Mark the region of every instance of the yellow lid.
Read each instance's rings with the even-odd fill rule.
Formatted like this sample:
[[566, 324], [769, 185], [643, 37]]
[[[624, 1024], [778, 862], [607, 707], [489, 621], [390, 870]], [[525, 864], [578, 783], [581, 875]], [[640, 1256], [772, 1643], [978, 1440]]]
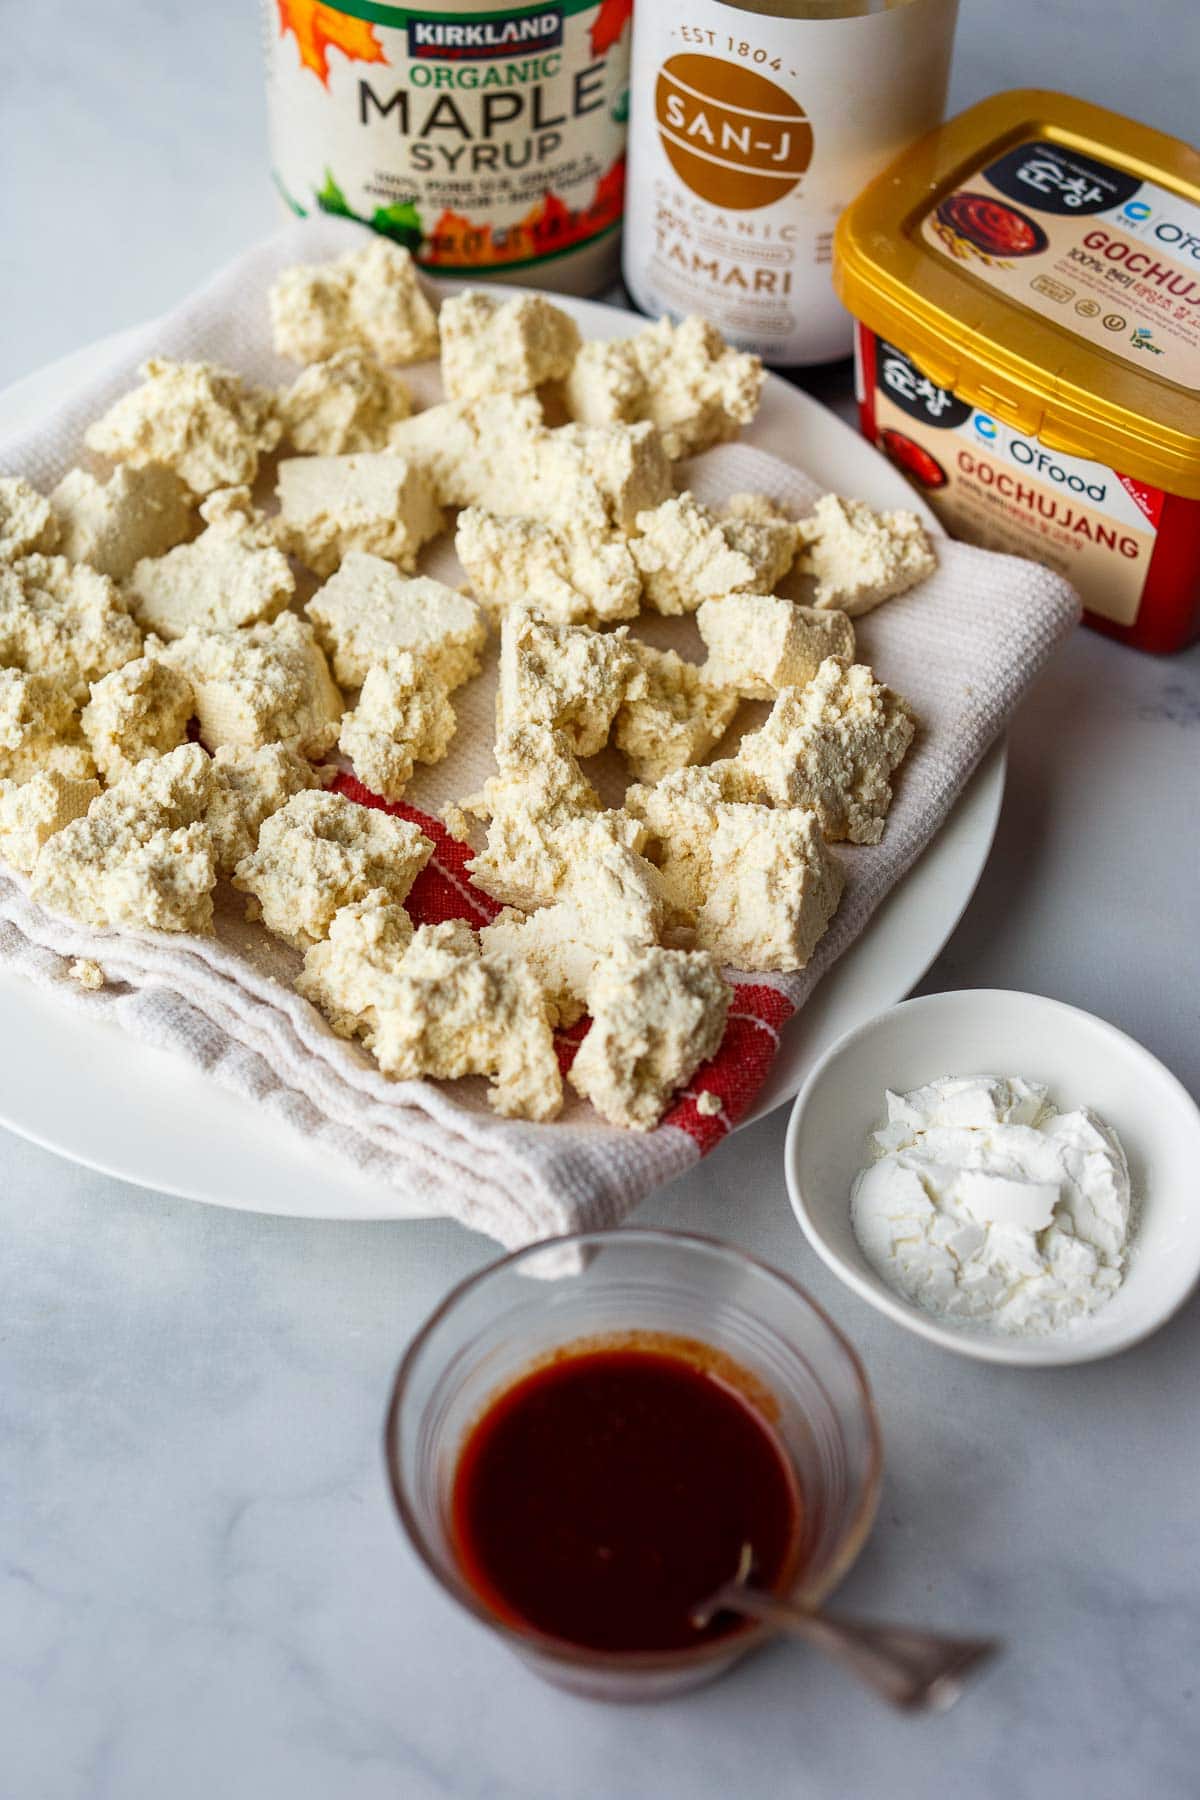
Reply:
[[835, 237], [834, 283], [844, 304], [863, 324], [909, 354], [933, 381], [1053, 449], [1104, 463], [1170, 492], [1200, 499], [1200, 153], [1169, 137], [1093, 105], [1053, 92], [1018, 89], [982, 102], [921, 139], [867, 187], [840, 218]]

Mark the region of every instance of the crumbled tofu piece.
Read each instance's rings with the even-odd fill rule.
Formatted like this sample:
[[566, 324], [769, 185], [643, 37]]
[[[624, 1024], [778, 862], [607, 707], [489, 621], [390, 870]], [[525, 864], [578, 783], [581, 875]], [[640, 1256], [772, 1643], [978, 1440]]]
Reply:
[[473, 820], [471, 815], [461, 802], [452, 800], [443, 803], [437, 813], [451, 836], [466, 844], [471, 844], [473, 840]]
[[408, 364], [429, 359], [438, 354], [439, 336], [437, 316], [420, 283], [415, 262], [408, 250], [376, 235], [364, 248], [341, 258], [342, 266], [349, 271], [349, 322], [358, 340], [385, 364]]
[[568, 1080], [611, 1123], [633, 1130], [650, 1130], [657, 1124], [673, 1095], [720, 1046], [732, 992], [711, 954], [653, 947], [620, 948], [599, 964], [586, 995], [593, 1023], [575, 1057]]
[[602, 812], [599, 795], [584, 776], [565, 735], [546, 726], [522, 722], [498, 738], [495, 751], [498, 769], [478, 795], [462, 800], [460, 811], [490, 821], [486, 845], [469, 866], [474, 883], [503, 904], [528, 912], [561, 898], [572, 870], [599, 859], [612, 844], [638, 851], [644, 829], [622, 812]]
[[193, 689], [186, 675], [159, 660], [160, 643], [152, 638], [147, 641], [146, 653], [92, 684], [90, 701], [83, 709], [81, 723], [99, 771], [109, 784], [121, 779], [142, 759], [165, 754], [183, 744], [194, 709]]
[[826, 493], [817, 502], [810, 517], [799, 524], [800, 568], [816, 577], [815, 604], [823, 608], [839, 608], [853, 617], [866, 612], [888, 599], [900, 595], [934, 572], [938, 562], [930, 538], [919, 518], [908, 510], [877, 512], [865, 503]]
[[375, 1004], [375, 1021], [365, 1040], [385, 1074], [400, 1079], [428, 1076], [453, 1079], [472, 1073], [490, 1078], [489, 1103], [503, 1116], [547, 1121], [561, 1109], [562, 1083], [544, 997], [533, 975], [522, 965], [482, 952], [477, 935], [461, 922], [421, 926], [395, 975], [381, 985]]
[[82, 733], [78, 711], [71, 693], [54, 679], [18, 669], [0, 668], [0, 776], [20, 782], [27, 781], [40, 770], [50, 770], [67, 777], [86, 778], [96, 774], [92, 753]]
[[98, 991], [106, 985], [106, 977], [102, 966], [95, 959], [75, 958], [69, 966], [68, 976], [87, 991]]
[[212, 931], [212, 891], [215, 875], [211, 844], [204, 826], [138, 828], [123, 819], [78, 820], [51, 838], [40, 853], [32, 875], [32, 896], [49, 909], [97, 927], [207, 933]]
[[6, 562], [38, 552], [48, 553], [57, 548], [59, 537], [59, 522], [49, 501], [29, 483], [20, 477], [0, 477], [0, 562]]
[[362, 685], [372, 667], [394, 650], [412, 651], [451, 691], [477, 673], [486, 636], [485, 616], [474, 600], [426, 576], [404, 578], [389, 561], [352, 551], [305, 608], [331, 658], [338, 681], [349, 688]]
[[[497, 513], [530, 517], [597, 538], [631, 531], [638, 511], [656, 506], [671, 493], [671, 471], [656, 432], [647, 424], [590, 427], [574, 424], [550, 430], [540, 424], [540, 411], [533, 396], [488, 396], [471, 403], [433, 409], [395, 428], [389, 438], [391, 449], [412, 457], [431, 471], [437, 493], [449, 503], [480, 506]], [[434, 441], [432, 424], [423, 423], [435, 413], [444, 414]]]
[[773, 809], [733, 803], [721, 811], [710, 849], [711, 885], [695, 916], [695, 942], [727, 964], [750, 971], [795, 971], [806, 965], [837, 907], [844, 883], [843, 870], [826, 848], [814, 813], [799, 808]]
[[650, 841], [646, 852], [658, 866], [667, 898], [677, 920], [694, 928], [696, 945], [738, 969], [787, 971], [803, 968], [824, 932], [840, 898], [844, 873], [825, 845], [815, 813], [798, 807], [775, 809], [736, 798], [739, 769], [728, 763], [678, 772], [653, 788], [634, 788], [626, 797], [627, 809], [646, 823]]
[[789, 688], [781, 692], [763, 728], [742, 740], [736, 759], [752, 771], [776, 805], [812, 808], [827, 840], [868, 844], [880, 842], [892, 796], [891, 776], [906, 754], [916, 731], [911, 711], [898, 694], [876, 680], [870, 668], [829, 657], [806, 688]]
[[599, 425], [633, 422], [644, 416], [645, 381], [631, 339], [605, 341], [597, 340], [582, 343], [565, 382], [564, 399], [571, 419], [587, 425]]
[[162, 652], [163, 659], [191, 680], [202, 740], [212, 750], [226, 744], [253, 747], [278, 742], [315, 760], [325, 755], [336, 740], [343, 706], [311, 626], [287, 612], [271, 622], [242, 629], [207, 633], [191, 629]]
[[577, 755], [590, 756], [604, 747], [615, 715], [627, 693], [639, 694], [646, 683], [625, 626], [603, 634], [585, 626], [557, 625], [524, 610], [509, 612], [502, 620], [497, 718], [501, 733], [521, 722], [544, 724], [562, 731]]
[[767, 571], [730, 543], [724, 523], [686, 491], [637, 516], [638, 535], [631, 540], [631, 552], [642, 577], [644, 602], [660, 613], [674, 615], [695, 612], [704, 601], [736, 593], [765, 592]]
[[505, 516], [472, 506], [459, 513], [455, 547], [477, 599], [499, 613], [526, 603], [545, 618], [562, 623], [598, 623], [633, 617], [638, 612], [641, 582], [625, 539], [520, 516]]
[[644, 329], [631, 341], [646, 386], [642, 414], [658, 427], [672, 461], [736, 437], [741, 426], [751, 421], [757, 409], [764, 376], [760, 357], [728, 347], [714, 325], [693, 315], [675, 326], [667, 317]]
[[792, 567], [798, 548], [798, 529], [795, 521], [791, 519], [765, 495], [754, 493], [738, 493], [731, 496], [723, 508], [722, 519], [723, 532], [730, 546], [746, 555], [760, 572], [764, 591], [771, 591]]
[[486, 953], [527, 967], [544, 992], [550, 1023], [555, 1029], [569, 1027], [584, 1014], [586, 986], [600, 954], [578, 931], [586, 922], [578, 908], [566, 902], [559, 902], [527, 914], [506, 906], [490, 924], [480, 929], [480, 945]]
[[100, 792], [100, 784], [94, 779], [82, 779], [51, 769], [42, 768], [23, 781], [0, 779], [0, 859], [27, 875], [31, 872], [39, 852], [49, 838], [86, 812], [91, 802]]
[[441, 529], [443, 520], [429, 478], [412, 462], [397, 453], [287, 458], [278, 465], [279, 529], [282, 546], [321, 577], [332, 575], [349, 552], [357, 551], [383, 557], [408, 571], [415, 567], [418, 549]]
[[546, 382], [567, 376], [581, 340], [574, 319], [540, 295], [522, 295], [503, 301], [491, 292], [468, 290], [444, 301], [440, 314], [441, 364], [444, 388], [450, 399], [472, 399], [489, 393], [528, 393]]
[[655, 872], [638, 853], [646, 832], [640, 823], [620, 810], [580, 814], [552, 823], [539, 815], [532, 804], [517, 804], [495, 813], [489, 826], [486, 847], [467, 866], [474, 884], [503, 904], [527, 913], [561, 900], [568, 889], [573, 870], [587, 863], [600, 863], [614, 848], [635, 854], [631, 874], [653, 884]]
[[60, 550], [72, 562], [82, 562], [117, 581], [127, 580], [142, 557], [160, 557], [191, 535], [193, 527], [193, 498], [190, 488], [170, 469], [153, 461], [140, 466], [120, 465], [104, 483], [80, 467], [68, 471], [50, 497], [62, 526]]
[[138, 561], [127, 587], [131, 608], [144, 628], [169, 641], [192, 628], [213, 631], [251, 625], [276, 618], [295, 594], [295, 580], [285, 554], [275, 545], [273, 529], [253, 505], [247, 487], [214, 491], [199, 507], [206, 527], [194, 541], [182, 544], [162, 555]]
[[727, 347], [715, 325], [693, 315], [676, 326], [666, 317], [647, 327], [630, 340], [645, 384], [637, 416], [651, 420], [661, 433], [668, 456], [675, 461], [736, 437], [741, 426], [751, 422], [757, 410], [765, 373], [759, 356]]
[[349, 275], [338, 262], [325, 265], [295, 266], [283, 270], [270, 289], [268, 297], [274, 345], [277, 354], [305, 364], [325, 359], [358, 341], [349, 319]]
[[625, 698], [616, 717], [615, 740], [637, 781], [651, 783], [680, 768], [700, 761], [714, 746], [731, 723], [739, 705], [739, 694], [711, 683], [707, 672], [669, 650], [661, 651], [640, 643], [633, 646], [645, 677], [644, 689], [634, 698]]
[[681, 768], [652, 785], [633, 785], [627, 790], [624, 809], [644, 825], [648, 840], [643, 847], [660, 874], [673, 921], [688, 924], [711, 884], [710, 847], [723, 806], [756, 801], [761, 791], [756, 777], [742, 765], [730, 759], [711, 764]]
[[352, 764], [356, 775], [370, 790], [389, 801], [399, 800], [412, 775], [415, 762], [436, 763], [445, 757], [458, 723], [444, 685], [425, 663], [407, 651], [394, 651], [368, 671], [356, 707], [343, 718], [338, 746]]
[[759, 357], [727, 347], [714, 325], [694, 316], [676, 326], [666, 317], [629, 339], [584, 345], [565, 383], [565, 400], [573, 419], [589, 424], [648, 421], [659, 430], [667, 456], [674, 461], [735, 437], [756, 412], [764, 376]]
[[562, 444], [557, 431], [544, 431], [515, 449], [507, 480], [498, 481], [490, 509], [499, 513], [535, 517], [544, 522], [602, 538], [614, 529], [610, 504], [577, 448]]
[[735, 595], [705, 601], [696, 614], [698, 628], [710, 654], [703, 670], [710, 684], [746, 697], [771, 697], [785, 687], [803, 687], [828, 656], [854, 657], [854, 628], [845, 612], [806, 607], [774, 595]]
[[203, 933], [212, 931], [212, 891], [216, 878], [211, 839], [202, 820], [213, 790], [210, 759], [198, 745], [184, 745], [162, 758], [143, 761], [131, 774], [92, 801], [87, 813], [51, 836], [39, 852], [32, 874], [32, 896], [50, 909], [94, 926]]
[[498, 736], [494, 750], [498, 773], [488, 778], [479, 794], [460, 801], [461, 810], [485, 821], [522, 808], [550, 828], [582, 813], [598, 812], [601, 807], [600, 797], [581, 769], [566, 734], [547, 725], [521, 721]]
[[[442, 506], [462, 506], [482, 500], [489, 483], [483, 448], [472, 417], [473, 408], [458, 403], [445, 402], [424, 409], [393, 425], [388, 434], [387, 447], [422, 472], [429, 482], [436, 502]], [[540, 428], [541, 412], [535, 401], [531, 429]]]
[[90, 817], [137, 817], [159, 813], [172, 828], [205, 822], [213, 791], [213, 761], [200, 745], [188, 743], [159, 758], [143, 760], [118, 782], [110, 786], [90, 810]]
[[619, 946], [651, 946], [657, 944], [663, 923], [664, 902], [657, 874], [642, 856], [617, 841], [592, 842], [593, 853], [568, 870], [560, 900], [527, 915], [507, 908], [479, 934], [484, 950], [525, 961], [545, 991], [555, 1024], [571, 1025], [585, 1010], [587, 992], [598, 963]]
[[337, 910], [379, 888], [392, 901], [401, 904], [434, 847], [415, 825], [329, 792], [307, 791], [296, 794], [262, 824], [256, 849], [237, 864], [233, 886], [255, 897], [266, 928], [302, 950], [326, 936]]
[[413, 462], [430, 480], [438, 504], [449, 506], [478, 505], [505, 512], [521, 512], [529, 483], [524, 479], [535, 441], [546, 435], [539, 401], [532, 395], [490, 395], [471, 402], [446, 402], [428, 408], [395, 425], [389, 433], [388, 448]]
[[140, 654], [142, 633], [125, 608], [124, 598], [111, 579], [81, 564], [75, 566], [60, 556], [34, 555], [0, 568], [0, 665], [22, 667], [60, 683], [82, 702], [90, 683]]
[[237, 374], [216, 364], [153, 358], [141, 367], [142, 384], [119, 399], [84, 435], [89, 448], [115, 461], [140, 466], [154, 462], [172, 469], [196, 495], [204, 496], [217, 488], [253, 484], [261, 455], [276, 449], [282, 432], [271, 393], [245, 384]]
[[420, 285], [410, 251], [379, 237], [330, 264], [293, 267], [284, 271], [271, 288], [269, 300], [276, 352], [300, 362], [316, 362], [349, 347], [365, 348], [386, 364], [408, 364], [437, 355], [438, 333], [436, 316]]
[[702, 765], [683, 768], [664, 778], [652, 788], [638, 786], [630, 791], [639, 795], [654, 793], [671, 796], [686, 806], [707, 806], [724, 802], [763, 801], [761, 782], [734, 758], [724, 758]]
[[517, 503], [497, 506], [495, 510], [524, 512], [590, 529], [613, 527], [627, 534], [634, 531], [639, 514], [660, 506], [673, 492], [671, 468], [657, 431], [647, 423], [588, 426], [576, 423], [534, 434], [523, 446], [527, 466], [517, 485]]
[[361, 899], [339, 909], [331, 923], [328, 937], [306, 950], [304, 968], [294, 984], [299, 992], [325, 1014], [336, 1034], [347, 1038], [373, 1028], [376, 1019], [374, 1002], [387, 979], [395, 974], [415, 935], [411, 921], [402, 904], [391, 901], [383, 890], [372, 890]]
[[412, 410], [411, 394], [405, 381], [362, 348], [350, 347], [305, 368], [290, 386], [279, 391], [277, 402], [286, 441], [296, 450], [306, 454], [335, 455], [384, 449], [391, 426], [407, 418]]
[[213, 790], [204, 819], [210, 833], [218, 872], [230, 875], [240, 860], [255, 850], [261, 825], [298, 793], [323, 786], [322, 773], [294, 751], [277, 742], [252, 748], [229, 744], [220, 746], [212, 757]]

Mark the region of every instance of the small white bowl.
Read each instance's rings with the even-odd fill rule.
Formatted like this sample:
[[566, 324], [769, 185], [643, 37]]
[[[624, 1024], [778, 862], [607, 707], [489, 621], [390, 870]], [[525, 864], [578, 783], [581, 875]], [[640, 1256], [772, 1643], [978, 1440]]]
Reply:
[[[1141, 1045], [1095, 1016], [1045, 997], [1007, 990], [961, 990], [921, 997], [899, 1004], [841, 1038], [815, 1067], [794, 1103], [784, 1154], [790, 1204], [813, 1249], [850, 1289], [906, 1328], [958, 1354], [995, 1362], [1031, 1366], [1067, 1365], [1112, 1355], [1144, 1339], [1185, 1302], [1200, 1277], [1200, 1109], [1179, 1081]], [[885, 1118], [885, 1090], [907, 1091], [943, 1075], [1018, 1075], [1045, 1083], [1060, 1110], [1086, 1105], [1116, 1129], [1128, 1157], [1135, 1201], [1134, 1223], [1123, 1285], [1106, 1305], [1065, 1331], [1034, 1337], [1013, 1336], [990, 1326], [943, 1323], [890, 1288], [868, 1263], [852, 1231], [849, 1200], [852, 1180], [868, 1159], [868, 1136]]]

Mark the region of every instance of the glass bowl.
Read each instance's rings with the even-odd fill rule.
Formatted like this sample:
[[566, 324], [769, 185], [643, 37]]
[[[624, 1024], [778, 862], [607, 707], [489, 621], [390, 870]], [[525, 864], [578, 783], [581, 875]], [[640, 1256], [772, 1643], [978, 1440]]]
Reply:
[[788, 1593], [805, 1604], [819, 1604], [846, 1573], [863, 1547], [878, 1503], [882, 1461], [879, 1430], [866, 1378], [854, 1350], [818, 1306], [791, 1280], [733, 1247], [702, 1237], [649, 1229], [630, 1229], [557, 1238], [507, 1255], [456, 1287], [415, 1337], [398, 1370], [384, 1432], [387, 1469], [400, 1520], [419, 1556], [442, 1587], [543, 1677], [584, 1696], [614, 1700], [644, 1700], [672, 1695], [715, 1678], [770, 1634], [759, 1624], [681, 1650], [649, 1653], [597, 1652], [514, 1625], [494, 1614], [468, 1583], [456, 1557], [450, 1524], [453, 1481], [463, 1441], [493, 1398], [535, 1364], [569, 1343], [660, 1338], [687, 1339], [731, 1360], [742, 1397], [766, 1420], [789, 1456], [804, 1502], [797, 1572]]

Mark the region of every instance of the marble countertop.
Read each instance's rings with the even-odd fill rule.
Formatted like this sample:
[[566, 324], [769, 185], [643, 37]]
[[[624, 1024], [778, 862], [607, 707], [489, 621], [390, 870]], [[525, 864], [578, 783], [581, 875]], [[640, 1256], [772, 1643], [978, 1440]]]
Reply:
[[[437, 1593], [398, 1534], [385, 1493], [379, 1445], [383, 1399], [405, 1340], [451, 1284], [490, 1258], [491, 1246], [448, 1225], [329, 1225], [223, 1213], [126, 1186], [0, 1134], [0, 1793], [18, 1800], [392, 1799], [614, 1800], [960, 1794], [979, 1800], [1181, 1800], [1196, 1793], [1200, 1518], [1195, 1491], [1200, 1315], [1194, 1305], [1138, 1350], [1105, 1365], [1033, 1374], [968, 1364], [902, 1335], [840, 1287], [807, 1250], [791, 1222], [781, 1177], [785, 1111], [749, 1130], [643, 1209], [642, 1219], [729, 1236], [802, 1279], [861, 1348], [885, 1419], [889, 1469], [877, 1531], [840, 1597], [847, 1610], [1001, 1633], [1010, 1653], [951, 1716], [922, 1723], [891, 1717], [802, 1650], [778, 1646], [753, 1658], [722, 1684], [661, 1708], [603, 1709], [546, 1689]], [[0, 190], [1, 383], [101, 333], [157, 312], [276, 220], [265, 168], [258, 45], [249, 7], [222, 0], [185, 11], [129, 0], [119, 14], [49, 0], [6, 19], [3, 106], [17, 176]], [[1197, 790], [1200, 654], [1155, 662], [1081, 631], [1027, 702], [1012, 732], [1009, 784], [996, 845], [975, 899], [924, 985], [1028, 987], [1097, 1011], [1139, 1038], [1200, 1092]], [[1185, 133], [1194, 114], [1194, 64], [1177, 54], [1188, 2], [1079, 8], [1067, 0], [966, 1], [952, 100], [1026, 82], [1068, 87]], [[837, 371], [812, 385], [845, 409], [846, 376]]]

